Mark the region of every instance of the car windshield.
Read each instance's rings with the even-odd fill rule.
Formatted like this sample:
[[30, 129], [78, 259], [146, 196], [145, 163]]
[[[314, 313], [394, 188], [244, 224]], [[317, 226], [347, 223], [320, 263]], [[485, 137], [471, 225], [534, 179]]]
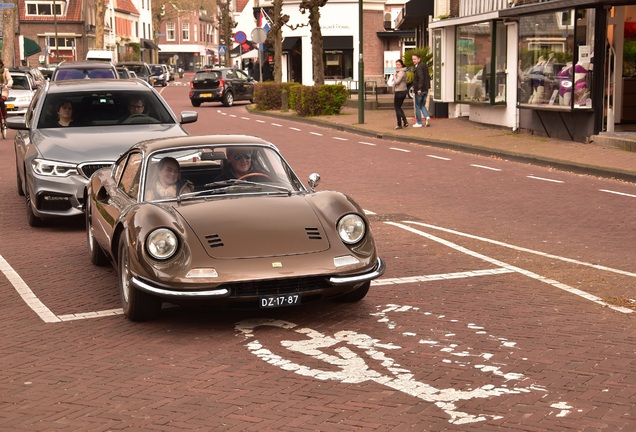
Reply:
[[59, 69], [55, 74], [55, 81], [69, 80], [80, 79], [113, 79], [117, 78], [114, 72], [110, 69], [93, 69], [69, 68], [67, 69]]
[[31, 87], [28, 79], [26, 76], [20, 75], [21, 76], [12, 75], [13, 82], [13, 86], [12, 89], [15, 90], [31, 90]]
[[249, 194], [288, 195], [306, 190], [291, 169], [280, 155], [271, 148], [251, 144], [239, 145], [228, 146], [203, 146], [174, 149], [158, 152], [149, 156], [145, 167], [144, 196], [146, 201], [207, 199], [218, 197]]
[[120, 127], [132, 124], [174, 124], [175, 121], [166, 107], [152, 91], [133, 92], [121, 90], [117, 91], [105, 91], [101, 92], [91, 91], [61, 93], [49, 93], [46, 97], [37, 122], [37, 128], [59, 128], [58, 117], [59, 108], [64, 104], [70, 105], [73, 114], [71, 126], [79, 127], [102, 126]]
[[143, 65], [125, 65], [126, 68], [136, 73], [138, 77], [143, 77], [148, 76], [147, 70], [145, 66]]
[[160, 66], [152, 66], [151, 68], [151, 72], [154, 74], [159, 74], [163, 73], [163, 68]]

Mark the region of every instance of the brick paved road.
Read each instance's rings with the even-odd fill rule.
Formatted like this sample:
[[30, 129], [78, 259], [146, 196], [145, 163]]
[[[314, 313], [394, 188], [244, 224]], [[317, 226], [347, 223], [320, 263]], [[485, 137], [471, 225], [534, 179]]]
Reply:
[[[387, 173], [375, 169], [367, 184], [350, 184], [346, 164], [355, 156], [342, 149], [342, 166], [327, 167], [320, 162], [333, 150], [308, 137], [304, 151], [280, 144], [303, 178], [312, 165], [325, 166], [323, 188], [341, 186], [378, 214], [370, 216], [381, 253], [390, 269], [362, 302], [356, 305], [332, 303], [266, 311], [195, 310], [169, 306], [156, 322], [134, 324], [119, 315], [115, 270], [90, 266], [81, 221], [60, 223], [38, 230], [26, 227], [23, 198], [16, 195], [12, 148], [7, 141], [0, 145], [0, 257], [7, 262], [1, 265], [0, 288], [5, 300], [0, 305], [0, 337], [3, 343], [0, 364], [0, 430], [41, 431], [324, 430], [375, 430], [379, 431], [430, 430], [634, 430], [636, 380], [634, 315], [601, 306], [531, 275], [545, 275], [571, 287], [580, 279], [596, 281], [595, 290], [633, 291], [633, 277], [577, 265], [412, 224], [394, 225], [404, 220], [434, 222], [441, 209], [393, 194], [379, 201], [378, 187], [395, 182]], [[19, 296], [20, 284], [8, 270], [13, 270], [59, 322], [45, 323]], [[229, 130], [248, 123], [239, 107], [233, 108], [236, 118], [223, 118]], [[552, 241], [543, 247], [566, 255], [572, 246]], [[220, 124], [216, 108], [203, 111], [207, 124]], [[620, 269], [620, 254], [609, 253], [603, 262]], [[547, 238], [541, 235], [524, 244], [538, 251]], [[583, 251], [576, 258], [589, 262], [593, 251]], [[394, 167], [392, 157], [382, 156], [381, 163]], [[313, 156], [311, 163], [300, 157], [310, 149]], [[519, 240], [514, 232], [504, 234], [511, 243]], [[508, 210], [502, 209], [500, 228], [505, 225]], [[447, 226], [462, 226], [459, 214]], [[104, 316], [93, 318], [81, 313], [104, 312]], [[259, 123], [259, 134], [278, 134], [268, 131]], [[381, 162], [369, 156], [366, 166]], [[434, 179], [428, 179], [427, 188], [435, 189]], [[522, 220], [517, 222], [521, 233], [526, 226]], [[595, 180], [576, 178], [583, 185]], [[361, 176], [368, 169], [357, 166]], [[444, 238], [445, 245], [430, 236]]]

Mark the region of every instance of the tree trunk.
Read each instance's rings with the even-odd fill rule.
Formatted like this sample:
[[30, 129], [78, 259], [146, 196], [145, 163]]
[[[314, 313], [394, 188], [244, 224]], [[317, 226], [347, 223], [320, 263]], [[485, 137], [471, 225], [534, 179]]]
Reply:
[[16, 58], [16, 53], [14, 47], [16, 46], [15, 39], [14, 21], [15, 11], [17, 8], [17, 4], [12, 8], [2, 8], [3, 33], [2, 59], [6, 67], [7, 66], [15, 65], [18, 61]]
[[273, 32], [274, 58], [274, 80], [278, 83], [282, 82], [282, 31], [281, 20], [283, 0], [274, 0], [273, 25], [269, 32]]
[[313, 60], [313, 71], [314, 85], [324, 85], [324, 72], [323, 49], [323, 41], [320, 26], [320, 6], [314, 3], [309, 7], [309, 21], [311, 29], [312, 56]]
[[96, 15], [95, 38], [95, 49], [104, 49], [104, 37], [105, 15], [105, 4], [104, 0], [96, 0]]

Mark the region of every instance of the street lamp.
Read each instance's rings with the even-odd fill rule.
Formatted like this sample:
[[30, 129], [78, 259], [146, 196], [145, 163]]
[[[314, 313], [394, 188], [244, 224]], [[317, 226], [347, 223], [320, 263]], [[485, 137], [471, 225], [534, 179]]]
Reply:
[[358, 123], [363, 125], [364, 121], [364, 73], [363, 50], [363, 0], [358, 0], [359, 12], [359, 50], [358, 73]]

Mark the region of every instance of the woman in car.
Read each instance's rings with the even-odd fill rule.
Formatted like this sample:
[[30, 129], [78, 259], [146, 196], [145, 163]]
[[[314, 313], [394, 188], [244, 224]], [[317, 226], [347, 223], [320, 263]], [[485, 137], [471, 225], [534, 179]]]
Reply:
[[146, 200], [154, 200], [175, 198], [179, 195], [186, 193], [192, 192], [194, 188], [191, 182], [187, 180], [182, 180], [180, 176], [180, 166], [177, 160], [171, 157], [164, 157], [158, 163], [156, 169], [156, 173], [153, 178], [149, 183], [146, 194]]
[[56, 112], [58, 117], [57, 122], [57, 127], [62, 127], [75, 126], [73, 118], [73, 105], [70, 100], [64, 99], [56, 106]]

